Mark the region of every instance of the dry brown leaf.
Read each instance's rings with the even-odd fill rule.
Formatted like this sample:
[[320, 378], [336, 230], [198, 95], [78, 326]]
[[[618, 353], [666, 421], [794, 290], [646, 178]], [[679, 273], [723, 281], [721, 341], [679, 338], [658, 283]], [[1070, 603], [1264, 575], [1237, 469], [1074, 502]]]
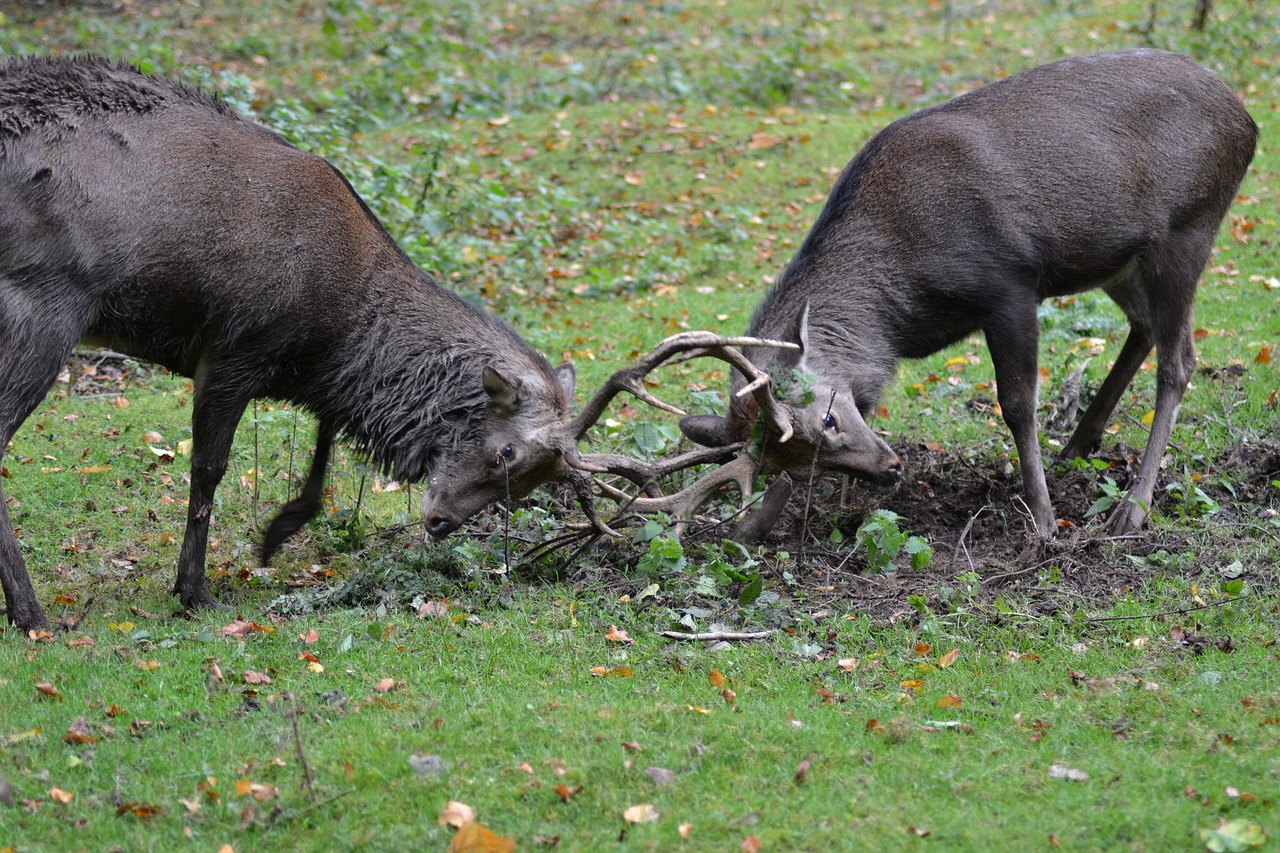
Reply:
[[49, 791], [49, 795], [54, 801], [64, 805], [68, 805], [73, 801], [74, 797], [73, 793], [64, 789], [58, 787], [54, 787]]
[[85, 718], [82, 716], [76, 719], [63, 735], [64, 742], [71, 744], [91, 744], [96, 742], [97, 738], [90, 731], [89, 727]]
[[681, 838], [688, 841], [691, 837], [693, 827], [691, 823], [686, 821], [682, 823], [678, 826], [677, 831]]
[[278, 787], [271, 785], [253, 782], [247, 779], [242, 779], [237, 782], [235, 795], [240, 796], [250, 795], [255, 801], [262, 802], [275, 798], [278, 794]]
[[396, 679], [388, 677], [380, 680], [374, 685], [374, 690], [379, 693], [387, 693], [394, 689], [397, 685]]
[[307, 630], [306, 634], [299, 634], [298, 638], [307, 644], [315, 643], [319, 638], [318, 634], [313, 628]]
[[761, 848], [761, 841], [756, 835], [749, 835], [744, 838], [740, 845], [740, 849], [746, 853], [758, 853]]
[[553, 788], [553, 791], [560, 797], [563, 802], [568, 803], [575, 795], [583, 790], [583, 786], [570, 786], [565, 783], [561, 783]]
[[708, 675], [708, 679], [711, 685], [717, 688], [722, 687], [725, 681], [725, 678], [719, 670], [712, 670]]
[[963, 706], [961, 698], [950, 692], [939, 699], [936, 706], [941, 709], [957, 709]]
[[61, 695], [56, 686], [49, 682], [41, 682], [34, 685], [36, 690], [43, 696], [48, 698], [61, 700]]
[[273, 683], [272, 679], [265, 674], [250, 670], [246, 670], [243, 675], [243, 678], [246, 683], [254, 685], [269, 685]]
[[501, 837], [474, 820], [463, 824], [458, 830], [447, 849], [447, 853], [513, 853], [518, 847], [513, 839]]
[[939, 661], [939, 666], [944, 668], [952, 666], [957, 662], [960, 653], [958, 648], [954, 648], [942, 656]]
[[652, 804], [645, 803], [632, 806], [626, 809], [623, 814], [624, 821], [633, 824], [641, 824], [659, 820], [660, 814]]
[[626, 644], [633, 644], [635, 641], [629, 636], [625, 630], [621, 630], [615, 625], [610, 625], [606, 635], [606, 640]]
[[450, 800], [438, 818], [438, 824], [442, 826], [451, 826], [455, 828], [460, 828], [466, 823], [475, 821], [475, 812], [470, 806], [464, 803]]

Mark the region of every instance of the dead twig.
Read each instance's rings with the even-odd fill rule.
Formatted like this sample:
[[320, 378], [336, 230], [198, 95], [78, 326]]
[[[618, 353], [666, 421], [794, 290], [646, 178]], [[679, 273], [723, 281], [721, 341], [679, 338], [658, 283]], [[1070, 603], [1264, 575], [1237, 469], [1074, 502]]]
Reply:
[[717, 631], [692, 633], [673, 631], [662, 631], [659, 635], [671, 639], [701, 641], [722, 641], [762, 639], [771, 636], [772, 631], [766, 631], [752, 632], [731, 632]]
[[1104, 622], [1147, 619], [1173, 615], [1178, 615], [1225, 605], [1231, 603], [1245, 600], [1254, 596], [1239, 596], [1239, 597], [1224, 599], [1220, 601], [1191, 607], [1146, 614], [1128, 616], [1091, 617], [1086, 619], [1087, 622]]

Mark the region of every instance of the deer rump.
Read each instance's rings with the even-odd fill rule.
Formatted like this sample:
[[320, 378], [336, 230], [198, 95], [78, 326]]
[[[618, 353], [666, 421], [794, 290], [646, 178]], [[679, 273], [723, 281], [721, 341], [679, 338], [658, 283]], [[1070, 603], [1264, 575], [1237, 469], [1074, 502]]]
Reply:
[[[785, 442], [766, 429], [760, 470], [837, 472], [874, 480], [893, 480], [901, 470], [897, 456], [866, 423], [899, 359], [925, 357], [977, 330], [984, 331], [995, 371], [1000, 405], [1018, 450], [1026, 502], [1039, 535], [1052, 537], [1057, 526], [1045, 479], [1036, 429], [1038, 302], [1099, 287], [1123, 308], [1130, 331], [1117, 360], [1063, 451], [1067, 458], [1091, 453], [1119, 399], [1153, 346], [1158, 352], [1156, 412], [1139, 474], [1109, 523], [1117, 535], [1142, 525], [1194, 360], [1192, 306], [1198, 278], [1255, 151], [1257, 127], [1231, 91], [1210, 72], [1182, 56], [1154, 50], [1133, 50], [1068, 59], [1032, 69], [897, 121], [876, 135], [843, 171], [803, 245], [752, 316], [750, 334], [796, 342], [798, 352], [746, 350], [751, 361], [776, 378], [795, 376], [790, 388], [780, 389], [793, 414], [794, 437]], [[727, 417], [700, 416], [683, 420], [684, 433], [697, 442], [712, 446], [749, 439], [758, 411], [752, 399], [734, 399]]]

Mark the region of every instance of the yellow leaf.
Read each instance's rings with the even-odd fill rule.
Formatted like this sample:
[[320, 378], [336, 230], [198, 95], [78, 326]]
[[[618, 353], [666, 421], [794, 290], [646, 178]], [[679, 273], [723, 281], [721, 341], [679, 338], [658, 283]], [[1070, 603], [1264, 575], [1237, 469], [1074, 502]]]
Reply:
[[959, 652], [958, 648], [954, 648], [942, 656], [939, 661], [939, 666], [944, 668], [949, 667], [955, 664], [959, 656]]
[[1154, 417], [1154, 411], [1152, 410], [1146, 413], [1141, 419], [1141, 424], [1149, 428], [1152, 424]]
[[660, 813], [652, 804], [646, 803], [628, 807], [623, 814], [623, 818], [626, 822], [634, 824], [639, 824], [651, 822], [659, 819]]
[[902, 689], [907, 689], [919, 692], [923, 687], [923, 682], [920, 680], [902, 680], [901, 685]]
[[73, 793], [57, 787], [53, 787], [49, 792], [50, 797], [57, 802], [64, 805], [70, 804], [74, 798]]
[[473, 820], [462, 825], [451, 841], [446, 853], [513, 853], [517, 848], [516, 842], [512, 839], [500, 836]]
[[438, 818], [438, 824], [442, 826], [451, 826], [458, 828], [469, 822], [475, 821], [475, 814], [474, 809], [465, 803], [450, 800]]
[[718, 688], [724, 685], [725, 678], [719, 670], [713, 670], [708, 674], [708, 679], [711, 685]]
[[964, 357], [954, 357], [947, 360], [944, 365], [946, 367], [959, 366], [963, 366], [967, 364], [967, 359]]
[[691, 705], [687, 704], [687, 709], [695, 713], [706, 714], [710, 714], [713, 713], [709, 710], [695, 705]]

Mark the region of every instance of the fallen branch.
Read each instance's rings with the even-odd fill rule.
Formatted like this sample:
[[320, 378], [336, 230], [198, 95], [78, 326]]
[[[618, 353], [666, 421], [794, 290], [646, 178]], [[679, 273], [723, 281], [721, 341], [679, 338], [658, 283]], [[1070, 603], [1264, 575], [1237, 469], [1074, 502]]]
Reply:
[[727, 632], [719, 631], [692, 633], [673, 631], [663, 631], [660, 635], [671, 639], [701, 641], [721, 641], [762, 639], [770, 636], [772, 632], [767, 630], [754, 632]]
[[1254, 596], [1239, 596], [1234, 598], [1227, 598], [1220, 601], [1191, 607], [1154, 613], [1125, 616], [1094, 617], [1086, 618], [1087, 622], [1103, 622], [1144, 619], [1183, 614], [1224, 605], [1249, 599]]

